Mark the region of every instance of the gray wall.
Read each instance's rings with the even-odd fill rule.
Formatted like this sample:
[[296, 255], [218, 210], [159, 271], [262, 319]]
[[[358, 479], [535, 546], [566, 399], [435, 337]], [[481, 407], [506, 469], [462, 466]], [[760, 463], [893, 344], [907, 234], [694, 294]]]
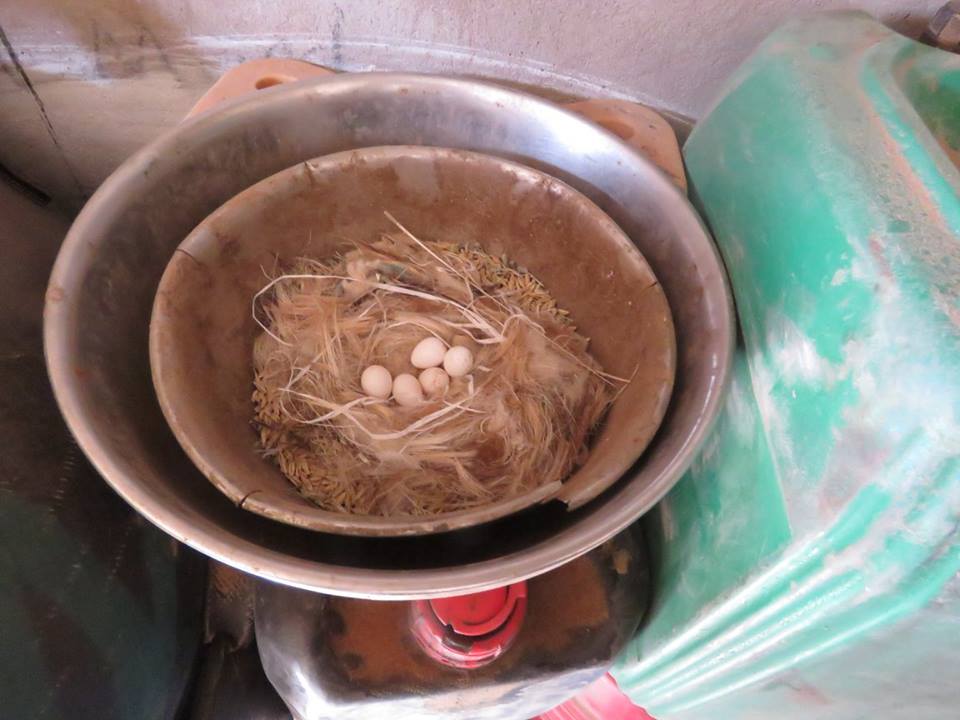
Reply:
[[8, 42], [0, 51], [0, 163], [49, 192], [76, 203], [137, 147], [177, 122], [222, 71], [245, 59], [270, 55], [302, 58], [340, 69], [401, 69], [455, 73], [503, 80], [563, 96], [608, 96], [635, 99], [685, 117], [702, 115], [728, 74], [772, 28], [788, 17], [823, 9], [860, 7], [900, 30], [916, 35], [943, 0], [868, 0], [858, 3], [839, 0], [693, 0], [657, 1], [543, 0], [410, 0], [406, 2], [303, 0], [0, 0], [0, 24]]

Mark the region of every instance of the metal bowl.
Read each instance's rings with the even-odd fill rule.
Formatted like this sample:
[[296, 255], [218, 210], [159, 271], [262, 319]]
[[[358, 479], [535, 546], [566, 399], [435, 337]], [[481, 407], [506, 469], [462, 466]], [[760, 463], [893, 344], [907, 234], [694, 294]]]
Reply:
[[273, 519], [316, 530], [357, 535], [417, 535], [460, 529], [499, 518], [558, 495], [549, 486], [472, 509], [429, 516], [365, 516], [325, 511], [299, 494], [277, 467], [258, 453], [252, 419], [253, 346], [260, 329], [251, 317], [251, 299], [264, 284], [264, 268], [302, 255], [325, 259], [350, 248], [352, 241], [377, 237], [395, 229], [384, 215], [386, 209], [422, 239], [481, 247], [495, 256], [506, 255], [539, 278], [590, 341], [590, 352], [610, 374], [633, 378], [613, 403], [584, 464], [564, 483], [561, 496], [585, 503], [615, 483], [647, 447], [666, 411], [675, 372], [675, 337], [667, 301], [647, 262], [621, 229], [592, 202], [564, 183], [541, 172], [493, 156], [444, 148], [396, 146], [351, 150], [300, 163], [266, 179], [235, 196], [201, 222], [179, 246], [160, 281], [150, 325], [150, 358], [155, 387], [163, 412], [183, 448], [211, 482], [240, 507]]
[[[573, 113], [530, 95], [474, 81], [398, 74], [354, 74], [278, 86], [238, 100], [177, 127], [130, 158], [95, 193], [68, 233], [52, 274], [45, 311], [45, 345], [52, 384], [63, 413], [80, 446], [107, 481], [140, 512], [176, 538], [225, 563], [275, 581], [334, 594], [387, 598], [435, 597], [485, 589], [550, 570], [598, 546], [646, 512], [674, 485], [691, 461], [716, 416], [729, 373], [735, 329], [728, 285], [717, 251], [686, 198], [656, 168], [612, 134]], [[405, 144], [463, 148], [518, 161], [556, 176], [589, 197], [627, 233], [653, 268], [670, 304], [677, 336], [677, 374], [672, 400], [660, 429], [639, 463], [603, 495], [572, 512], [550, 503], [484, 526], [420, 538], [360, 538], [314, 532], [271, 521], [238, 508], [208, 483], [181, 449], [165, 421], [152, 386], [148, 354], [148, 327], [155, 290], [174, 249], [205, 216], [246, 187], [295, 163], [346, 149]]]

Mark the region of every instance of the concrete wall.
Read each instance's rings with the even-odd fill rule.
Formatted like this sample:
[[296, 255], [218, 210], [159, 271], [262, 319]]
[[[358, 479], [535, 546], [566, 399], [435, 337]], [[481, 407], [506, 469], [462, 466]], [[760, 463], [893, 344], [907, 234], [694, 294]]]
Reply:
[[139, 146], [176, 122], [223, 70], [243, 60], [263, 56], [299, 57], [340, 69], [402, 69], [456, 73], [504, 80], [562, 96], [609, 96], [635, 99], [692, 119], [702, 113], [732, 70], [775, 25], [796, 14], [841, 7], [861, 7], [903, 32], [917, 34], [943, 0], [865, 0], [859, 3], [840, 0], [576, 0], [448, 0], [408, 0], [404, 2], [332, 0], [0, 0], [0, 23], [5, 47], [0, 48], [0, 163], [53, 194], [76, 203], [91, 192], [114, 167]]

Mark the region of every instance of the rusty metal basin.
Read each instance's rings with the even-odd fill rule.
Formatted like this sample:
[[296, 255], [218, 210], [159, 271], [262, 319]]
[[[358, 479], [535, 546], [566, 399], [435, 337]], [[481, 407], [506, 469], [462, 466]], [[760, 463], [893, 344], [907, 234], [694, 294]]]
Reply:
[[251, 299], [264, 283], [264, 269], [299, 256], [328, 258], [359, 240], [374, 238], [394, 228], [384, 214], [386, 209], [422, 239], [481, 247], [493, 255], [505, 255], [538, 276], [591, 342], [590, 350], [608, 373], [633, 378], [618, 396], [595, 439], [588, 459], [565, 483], [558, 497], [575, 507], [590, 501], [616, 482], [646, 449], [666, 411], [674, 378], [676, 350], [673, 325], [665, 296], [646, 260], [620, 228], [592, 202], [565, 183], [538, 171], [493, 156], [443, 148], [395, 146], [346, 151], [301, 163], [265, 179], [226, 202], [197, 226], [175, 252], [159, 284], [150, 327], [150, 357], [154, 382], [163, 412], [184, 450], [212, 483], [242, 508], [282, 522], [321, 531], [362, 535], [417, 535], [458, 529], [496, 519], [556, 496], [539, 489], [470, 510], [420, 517], [359, 516], [323, 510], [299, 494], [274, 464], [258, 455], [252, 423], [252, 348], [260, 329], [251, 317]]

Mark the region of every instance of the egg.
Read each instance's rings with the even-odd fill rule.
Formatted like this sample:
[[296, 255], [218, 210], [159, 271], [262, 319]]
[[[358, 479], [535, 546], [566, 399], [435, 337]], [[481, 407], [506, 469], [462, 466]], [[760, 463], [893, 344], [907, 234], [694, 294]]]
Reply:
[[432, 336], [422, 340], [414, 347], [410, 357], [411, 364], [418, 369], [423, 369], [440, 366], [443, 362], [446, 351], [446, 345], [438, 338]]
[[442, 397], [446, 392], [449, 387], [450, 379], [447, 373], [442, 369], [438, 367], [423, 369], [419, 376], [419, 382], [428, 397]]
[[393, 380], [389, 371], [384, 367], [380, 365], [371, 365], [364, 370], [361, 375], [360, 382], [363, 392], [372, 397], [382, 399], [386, 399], [390, 396], [393, 385]]
[[467, 375], [473, 367], [474, 358], [472, 353], [468, 348], [460, 346], [455, 346], [446, 351], [443, 360], [443, 366], [450, 377], [461, 377]]
[[419, 405], [424, 401], [423, 389], [418, 379], [410, 374], [404, 373], [397, 376], [393, 381], [393, 397], [399, 405], [406, 407], [413, 407]]

